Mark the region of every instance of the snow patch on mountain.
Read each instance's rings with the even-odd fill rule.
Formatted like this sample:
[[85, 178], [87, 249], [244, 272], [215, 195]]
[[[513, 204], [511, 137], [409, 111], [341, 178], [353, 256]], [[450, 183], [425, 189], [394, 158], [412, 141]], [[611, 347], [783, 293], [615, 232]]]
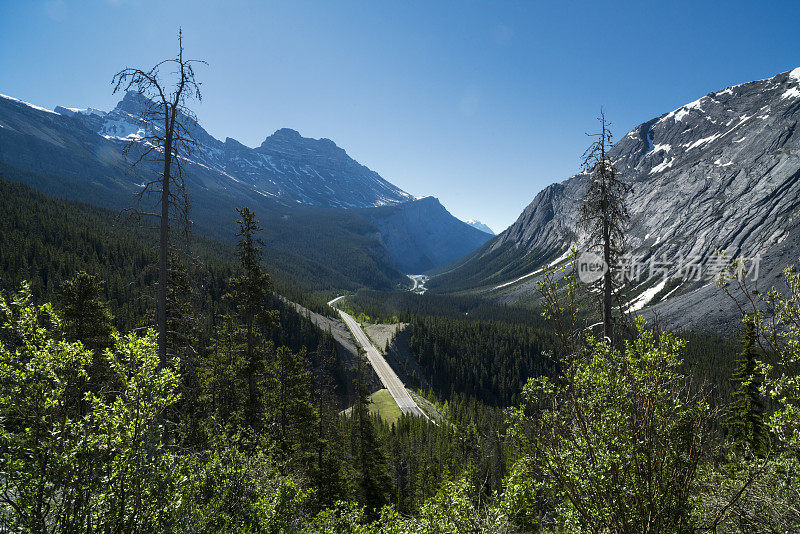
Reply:
[[89, 107], [90, 108], [62, 108], [74, 115], [76, 114], [83, 115], [92, 115], [102, 117], [104, 117], [108, 112], [101, 110]]
[[791, 98], [796, 98], [800, 97], [800, 90], [796, 87], [792, 87], [784, 92], [782, 95], [783, 100], [784, 99]]
[[645, 307], [666, 285], [669, 279], [665, 278], [654, 286], [646, 290], [640, 295], [629, 303], [627, 307], [627, 311], [630, 312], [638, 311]]
[[701, 102], [705, 97], [697, 100], [679, 108], [669, 114], [665, 118], [673, 117], [676, 122], [680, 122], [689, 115], [690, 111], [695, 110], [702, 111]]

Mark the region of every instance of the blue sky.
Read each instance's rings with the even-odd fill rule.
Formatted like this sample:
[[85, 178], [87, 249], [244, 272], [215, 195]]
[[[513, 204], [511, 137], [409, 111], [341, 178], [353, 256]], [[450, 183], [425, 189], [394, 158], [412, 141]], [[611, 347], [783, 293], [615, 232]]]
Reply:
[[110, 77], [123, 66], [147, 66], [174, 53], [178, 26], [183, 26], [187, 53], [210, 63], [198, 71], [205, 99], [195, 108], [202, 124], [217, 138], [233, 137], [250, 146], [258, 146], [268, 134], [281, 127], [295, 128], [305, 136], [331, 138], [358, 160], [414, 195], [436, 195], [456, 217], [480, 219], [498, 231], [512, 223], [540, 189], [575, 173], [602, 104], [618, 139], [636, 125], [725, 86], [770, 76], [800, 66], [800, 2], [473, 2], [353, 2], [348, 0], [309, 2], [75, 0], [1, 0], [0, 5], [0, 92], [50, 108], [56, 106], [113, 108], [118, 98], [111, 94]]

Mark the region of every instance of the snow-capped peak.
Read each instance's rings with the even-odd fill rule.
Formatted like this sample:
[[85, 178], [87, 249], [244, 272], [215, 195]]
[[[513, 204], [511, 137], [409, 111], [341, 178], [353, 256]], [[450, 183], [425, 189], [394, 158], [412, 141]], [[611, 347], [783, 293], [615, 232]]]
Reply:
[[102, 117], [107, 115], [107, 112], [93, 108], [89, 107], [87, 108], [63, 108], [74, 114], [89, 115], [93, 115]]
[[486, 225], [478, 220], [474, 219], [466, 220], [465, 223], [485, 233], [492, 235], [496, 235], [494, 231]]

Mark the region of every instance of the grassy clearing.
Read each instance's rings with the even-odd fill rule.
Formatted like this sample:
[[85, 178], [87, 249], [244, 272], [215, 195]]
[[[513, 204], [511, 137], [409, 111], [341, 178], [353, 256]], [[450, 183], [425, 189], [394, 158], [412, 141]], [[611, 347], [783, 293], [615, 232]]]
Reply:
[[371, 413], [377, 413], [383, 420], [389, 424], [391, 424], [399, 420], [401, 416], [401, 411], [387, 389], [381, 389], [370, 396], [371, 401], [372, 401], [369, 407]]
[[[391, 424], [399, 420], [401, 416], [401, 411], [390, 394], [387, 389], [382, 389], [377, 391], [369, 396], [370, 401], [369, 409], [370, 413], [379, 415], [386, 423]], [[351, 416], [353, 407], [349, 407], [341, 412], [347, 416]]]

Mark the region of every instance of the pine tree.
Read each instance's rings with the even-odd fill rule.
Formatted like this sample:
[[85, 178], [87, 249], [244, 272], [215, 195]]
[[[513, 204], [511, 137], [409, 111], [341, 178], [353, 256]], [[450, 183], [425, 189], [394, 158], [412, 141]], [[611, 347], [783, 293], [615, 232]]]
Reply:
[[109, 389], [112, 373], [103, 352], [113, 345], [113, 323], [114, 317], [107, 303], [101, 298], [104, 288], [104, 282], [82, 270], [72, 278], [62, 283], [60, 288], [57, 308], [61, 318], [61, 333], [67, 341], [80, 341], [84, 347], [91, 352], [92, 358], [87, 377], [80, 377], [73, 393], [67, 400], [79, 413], [83, 413], [87, 408], [84, 396], [88, 390], [98, 394], [104, 389]]
[[107, 303], [102, 298], [104, 287], [103, 281], [81, 270], [71, 278], [61, 284], [58, 299], [58, 310], [61, 317], [61, 326], [64, 337], [69, 341], [80, 341], [84, 347], [96, 352], [101, 351], [111, 346], [112, 342], [113, 322], [114, 318]]
[[738, 365], [732, 376], [732, 380], [737, 387], [733, 394], [734, 401], [732, 409], [733, 413], [727, 422], [736, 440], [746, 443], [755, 454], [762, 455], [766, 452], [768, 444], [768, 433], [764, 418], [764, 405], [759, 391], [761, 383], [755, 346], [756, 337], [754, 319], [748, 316], [745, 320], [746, 328], [743, 338], [743, 348], [739, 356]]
[[630, 190], [630, 186], [618, 179], [618, 172], [610, 158], [608, 152], [613, 144], [613, 137], [601, 108], [599, 120], [601, 124], [601, 132], [591, 135], [597, 139], [584, 154], [584, 167], [590, 174], [589, 184], [583, 200], [580, 222], [589, 233], [588, 250], [598, 249], [607, 268], [601, 281], [602, 287], [602, 313], [604, 338], [613, 346], [613, 329], [612, 302], [615, 290], [613, 269], [624, 248], [624, 226], [629, 218], [624, 199]]
[[354, 380], [355, 400], [353, 407], [353, 415], [356, 419], [354, 423], [354, 455], [357, 477], [357, 490], [359, 499], [367, 508], [370, 513], [375, 514], [383, 506], [388, 503], [391, 480], [387, 471], [386, 459], [381, 447], [375, 428], [375, 423], [369, 411], [370, 397], [364, 378], [363, 361], [365, 357], [361, 348], [359, 355], [356, 376]]
[[263, 376], [264, 369], [263, 332], [277, 324], [276, 313], [267, 309], [271, 287], [270, 276], [261, 268], [263, 242], [255, 236], [262, 229], [254, 213], [248, 207], [236, 208], [241, 218], [237, 221], [241, 229], [235, 235], [240, 238], [237, 247], [242, 275], [229, 279], [230, 292], [226, 296], [236, 306], [245, 328], [245, 359], [246, 363], [245, 374], [248, 386], [247, 391], [246, 420], [253, 430], [258, 431], [262, 420], [261, 408], [262, 402], [258, 389], [259, 376]]
[[274, 352], [273, 360], [268, 373], [266, 393], [267, 401], [266, 412], [271, 424], [271, 436], [277, 443], [277, 447], [284, 465], [293, 461], [307, 468], [314, 450], [315, 432], [317, 428], [317, 415], [312, 398], [310, 366], [304, 349], [296, 353], [285, 347], [278, 347]]
[[229, 314], [219, 315], [212, 342], [199, 370], [199, 377], [202, 390], [201, 401], [205, 409], [207, 426], [206, 433], [212, 438], [220, 430], [233, 432], [244, 423], [242, 400], [246, 398], [247, 390], [244, 369], [246, 365], [244, 361], [245, 331], [234, 316]]
[[341, 462], [342, 450], [342, 432], [337, 406], [334, 375], [336, 358], [336, 345], [332, 334], [328, 330], [319, 342], [317, 349], [317, 363], [314, 375], [314, 387], [317, 415], [317, 437], [315, 443], [315, 464], [312, 475], [312, 479], [317, 503], [320, 507], [329, 506], [346, 495]]
[[204, 279], [202, 267], [186, 247], [182, 251], [176, 247], [170, 250], [166, 305], [168, 325], [167, 336], [167, 348], [170, 355], [179, 359], [181, 371], [180, 398], [170, 409], [168, 414], [171, 419], [184, 421], [181, 427], [182, 439], [190, 443], [201, 439], [200, 402], [199, 369], [202, 363], [202, 357], [198, 349], [205, 335], [204, 330], [205, 323], [201, 303], [202, 283]]

